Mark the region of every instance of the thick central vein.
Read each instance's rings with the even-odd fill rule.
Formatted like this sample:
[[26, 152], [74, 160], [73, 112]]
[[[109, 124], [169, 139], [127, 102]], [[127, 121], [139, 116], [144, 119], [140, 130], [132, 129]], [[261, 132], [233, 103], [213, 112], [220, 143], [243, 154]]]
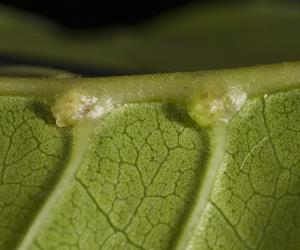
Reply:
[[128, 103], [159, 101], [180, 104], [184, 105], [191, 116], [200, 126], [206, 127], [221, 119], [228, 119], [241, 105], [247, 97], [289, 89], [300, 85], [300, 62], [278, 64], [226, 70], [215, 70], [194, 72], [159, 74], [113, 77], [82, 78], [78, 77], [58, 78], [34, 78], [0, 77], [0, 95], [25, 95], [52, 98], [57, 97], [54, 107], [54, 116], [59, 119], [58, 126], [73, 126], [77, 121], [88, 118], [99, 119], [114, 107]]

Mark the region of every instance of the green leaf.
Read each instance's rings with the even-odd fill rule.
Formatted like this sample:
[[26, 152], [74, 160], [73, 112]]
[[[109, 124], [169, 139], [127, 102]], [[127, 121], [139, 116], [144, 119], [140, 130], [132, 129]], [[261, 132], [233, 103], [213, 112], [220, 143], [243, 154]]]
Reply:
[[[0, 123], [1, 132], [0, 199], [0, 249], [163, 249], [300, 249], [299, 235], [300, 231], [300, 120], [300, 63], [289, 63], [249, 68], [201, 72], [103, 78], [49, 77], [23, 78], [19, 77], [0, 77], [1, 104]], [[57, 123], [60, 127], [56, 126], [54, 116], [62, 118], [71, 114], [77, 114], [72, 122]], [[107, 104], [115, 108], [107, 110]]]
[[[203, 176], [206, 159], [207, 136], [196, 125], [181, 109], [163, 105], [153, 104], [139, 104], [118, 109], [101, 121], [89, 143], [89, 149], [74, 180], [46, 222], [45, 227], [37, 237], [38, 244], [45, 248], [57, 248], [61, 245], [78, 244], [78, 248], [89, 249], [96, 249], [100, 247], [121, 249], [128, 248], [166, 249], [171, 242], [173, 236], [191, 205], [200, 180]], [[173, 121], [167, 118], [172, 117]]]
[[0, 120], [1, 134], [0, 132], [1, 143], [0, 156], [1, 160], [0, 175], [0, 249], [13, 249], [18, 240], [25, 235], [31, 223], [47, 198], [53, 187], [56, 183], [63, 166], [67, 164], [71, 149], [72, 139], [70, 133], [65, 130], [57, 128], [48, 107], [43, 104], [43, 102], [33, 98], [1, 96], [0, 101], [1, 113]]
[[215, 180], [215, 185], [209, 198], [201, 219], [188, 244], [193, 249], [219, 249], [223, 246], [227, 249], [300, 249], [300, 242], [297, 236], [300, 232], [300, 180], [299, 175], [300, 153], [300, 90], [296, 89], [250, 100], [246, 103], [242, 109], [231, 121], [228, 127], [227, 143], [218, 175]]

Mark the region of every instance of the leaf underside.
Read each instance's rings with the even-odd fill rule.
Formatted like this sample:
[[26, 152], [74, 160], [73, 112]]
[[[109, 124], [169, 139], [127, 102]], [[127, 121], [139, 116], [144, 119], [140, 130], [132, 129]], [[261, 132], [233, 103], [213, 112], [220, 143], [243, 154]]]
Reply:
[[[126, 105], [114, 110], [98, 122], [78, 170], [68, 183], [55, 204], [50, 204], [51, 208], [37, 230], [33, 230], [48, 198], [57, 188], [57, 183], [65, 178], [64, 169], [70, 167], [70, 159], [74, 149], [73, 136], [70, 130], [56, 127], [48, 106], [45, 102], [33, 98], [1, 96], [0, 131], [1, 144], [0, 157], [0, 250], [21, 249], [25, 238], [32, 235], [29, 249], [172, 249], [179, 246], [180, 240], [189, 236], [185, 247], [191, 249], [300, 249], [299, 235], [300, 231], [300, 90], [295, 89], [284, 92], [250, 98], [228, 124], [225, 150], [217, 174], [213, 175], [214, 183], [204, 209], [197, 219], [191, 217], [193, 210], [202, 198], [198, 195], [206, 186], [206, 178], [211, 172], [208, 163], [211, 157], [211, 133], [199, 128], [179, 106], [156, 103]], [[197, 222], [196, 228], [189, 227], [191, 218]]]

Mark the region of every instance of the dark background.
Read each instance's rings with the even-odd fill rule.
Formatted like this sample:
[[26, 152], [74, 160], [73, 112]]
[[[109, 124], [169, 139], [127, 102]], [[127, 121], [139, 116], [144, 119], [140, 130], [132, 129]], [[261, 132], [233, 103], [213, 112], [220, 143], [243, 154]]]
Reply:
[[[219, 0], [145, 0], [136, 1], [116, 0], [105, 0], [100, 1], [82, 0], [57, 1], [49, 0], [0, 0], [0, 4], [15, 8], [36, 14], [55, 22], [67, 28], [71, 31], [86, 31], [98, 29], [105, 29], [114, 26], [133, 26], [147, 21], [163, 13], [173, 9], [180, 8], [185, 5], [199, 2], [204, 4], [218, 2], [223, 2]], [[44, 60], [40, 61], [32, 58], [9, 55], [4, 54], [0, 54], [0, 66], [17, 65], [31, 65], [48, 67], [61, 69], [87, 76], [102, 76], [130, 74], [145, 73], [143, 72], [131, 72], [119, 70], [114, 70], [105, 68], [101, 69], [96, 69], [73, 65], [73, 64], [50, 63]]]
[[265, 2], [300, 2], [299, 0], [138, 0], [134, 1], [124, 0], [100, 0], [96, 1], [88, 0], [71, 0], [67, 1], [41, 0], [0, 0], [0, 4], [11, 6], [27, 11], [39, 14], [64, 26], [71, 29], [90, 29], [107, 27], [117, 25], [134, 25], [141, 22], [146, 21], [167, 11], [172, 9], [179, 8], [187, 4], [195, 2], [203, 4], [203, 5], [215, 3], [220, 3], [224, 5], [227, 3], [237, 2], [241, 3], [248, 2], [256, 2], [260, 3]]
[[[80, 1], [76, 0], [63, 1], [45, 0], [0, 0], [0, 4], [2, 4], [33, 13], [37, 14], [57, 23], [71, 30], [70, 35], [74, 31], [85, 31], [97, 29], [105, 29], [114, 26], [134, 26], [147, 21], [168, 11], [183, 7], [188, 4], [199, 3], [204, 6], [216, 3], [224, 5], [228, 3], [267, 2], [299, 2], [299, 0], [141, 0], [137, 1], [115, 0], [102, 0], [98, 1], [84, 0]], [[120, 75], [148, 73], [148, 72], [118, 70], [107, 68], [94, 68], [69, 64], [63, 64], [59, 62], [49, 62], [28, 57], [22, 57], [15, 55], [0, 53], [0, 65], [9, 65], [22, 64], [33, 65], [57, 68], [84, 75], [91, 76]]]
[[138, 23], [146, 21], [166, 11], [180, 7], [193, 2], [200, 2], [204, 4], [215, 2], [224, 2], [226, 1], [208, 0], [210, 1], [200, 0], [160, 0], [120, 1], [113, 0], [103, 1], [80, 1], [76, 0], [66, 1], [61, 1], [41, 0], [37, 1], [29, 0], [24, 1], [10, 0], [1, 0], [0, 3], [38, 14], [48, 18], [70, 29], [89, 29], [102, 28], [117, 25], [134, 25]]

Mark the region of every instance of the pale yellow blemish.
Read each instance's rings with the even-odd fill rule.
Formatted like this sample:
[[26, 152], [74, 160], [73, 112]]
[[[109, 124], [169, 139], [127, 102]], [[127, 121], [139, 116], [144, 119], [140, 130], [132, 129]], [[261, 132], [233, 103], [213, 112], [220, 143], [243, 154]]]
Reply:
[[187, 105], [187, 109], [190, 116], [202, 127], [209, 127], [218, 120], [223, 122], [228, 123], [233, 113], [238, 111], [246, 101], [247, 97], [246, 93], [238, 88], [223, 89], [219, 89], [215, 88], [195, 94], [190, 100]]
[[111, 98], [102, 96], [101, 98], [92, 95], [88, 93], [83, 89], [79, 88], [75, 88], [68, 91], [62, 95], [58, 96], [51, 110], [53, 114], [56, 119], [57, 126], [62, 127], [68, 127], [72, 126], [76, 124], [80, 121], [86, 119], [96, 119], [111, 111], [113, 107]]

